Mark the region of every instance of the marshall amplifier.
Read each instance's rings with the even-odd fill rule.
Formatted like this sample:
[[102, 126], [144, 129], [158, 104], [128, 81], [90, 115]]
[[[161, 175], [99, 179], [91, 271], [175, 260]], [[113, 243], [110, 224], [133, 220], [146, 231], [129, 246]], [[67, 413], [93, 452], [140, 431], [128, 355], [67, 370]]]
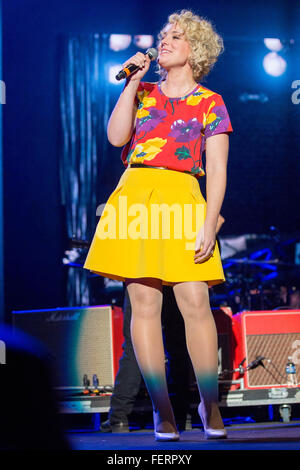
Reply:
[[63, 308], [12, 312], [13, 326], [36, 338], [44, 344], [49, 352], [53, 369], [53, 384], [55, 388], [83, 388], [83, 378], [86, 374], [92, 386], [93, 374], [96, 374], [100, 385], [113, 386], [115, 377], [118, 370], [119, 360], [122, 354], [123, 332], [123, 313], [120, 307], [108, 305], [86, 307]]

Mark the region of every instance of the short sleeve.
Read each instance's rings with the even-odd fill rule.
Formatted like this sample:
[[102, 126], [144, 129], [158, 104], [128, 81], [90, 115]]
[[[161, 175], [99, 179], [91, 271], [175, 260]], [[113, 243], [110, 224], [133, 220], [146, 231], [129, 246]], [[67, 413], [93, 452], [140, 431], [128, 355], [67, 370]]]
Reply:
[[204, 115], [204, 130], [205, 138], [222, 133], [229, 133], [233, 132], [233, 130], [228, 112], [225, 104], [221, 95], [215, 93], [212, 97], [207, 111]]

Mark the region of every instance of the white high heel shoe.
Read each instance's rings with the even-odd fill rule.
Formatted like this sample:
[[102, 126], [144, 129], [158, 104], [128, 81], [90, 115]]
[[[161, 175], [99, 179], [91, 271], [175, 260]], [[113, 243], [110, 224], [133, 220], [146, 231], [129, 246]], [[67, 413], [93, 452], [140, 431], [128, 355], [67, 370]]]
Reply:
[[198, 407], [198, 412], [203, 424], [204, 428], [204, 432], [206, 439], [218, 439], [227, 438], [227, 432], [225, 428], [221, 429], [217, 429], [209, 427], [207, 427], [204, 419], [202, 415], [201, 408], [201, 402]]
[[180, 437], [179, 433], [177, 432], [166, 433], [158, 432], [156, 430], [156, 413], [157, 412], [153, 411], [154, 430], [154, 432], [156, 441], [178, 441]]

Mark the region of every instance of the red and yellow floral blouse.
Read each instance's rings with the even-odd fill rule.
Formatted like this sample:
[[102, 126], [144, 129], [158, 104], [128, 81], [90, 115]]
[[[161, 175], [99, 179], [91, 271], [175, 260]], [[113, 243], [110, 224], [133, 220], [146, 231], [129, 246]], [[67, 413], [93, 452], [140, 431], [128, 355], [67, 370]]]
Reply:
[[188, 171], [199, 177], [206, 175], [202, 166], [202, 156], [205, 149], [206, 138], [221, 133], [229, 133], [233, 131], [228, 113], [225, 104], [221, 95], [208, 89], [200, 84], [191, 92], [182, 98], [168, 98], [161, 89], [161, 81], [156, 83], [140, 82], [136, 96], [137, 112], [136, 127], [131, 139], [123, 148], [121, 158], [126, 168], [129, 163], [141, 163], [152, 166], [162, 166], [181, 171]]

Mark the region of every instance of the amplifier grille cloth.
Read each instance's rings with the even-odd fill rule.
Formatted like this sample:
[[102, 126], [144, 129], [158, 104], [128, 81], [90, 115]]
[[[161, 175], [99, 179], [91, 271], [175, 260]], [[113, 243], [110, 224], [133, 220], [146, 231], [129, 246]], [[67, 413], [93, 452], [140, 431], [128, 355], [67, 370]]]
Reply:
[[86, 372], [91, 382], [93, 374], [97, 374], [100, 384], [107, 385], [112, 385], [114, 382], [112, 360], [112, 351], [111, 344], [112, 340], [111, 331], [111, 307], [97, 309], [91, 309], [87, 312], [88, 318], [82, 323], [80, 339], [77, 348], [77, 365], [79, 377], [83, 377]]
[[[285, 368], [288, 361], [288, 356], [292, 356], [295, 352], [297, 348], [293, 347], [293, 343], [300, 340], [300, 333], [286, 333], [288, 334], [246, 335], [246, 343], [247, 365], [259, 356], [263, 356], [269, 359], [271, 359], [272, 363], [268, 363], [265, 359], [263, 362], [265, 366], [265, 369], [261, 366], [247, 372], [249, 386], [253, 387], [258, 386], [265, 386], [286, 385], [286, 378]], [[297, 368], [297, 363], [296, 366], [296, 371], [298, 382], [300, 377], [300, 372]]]

